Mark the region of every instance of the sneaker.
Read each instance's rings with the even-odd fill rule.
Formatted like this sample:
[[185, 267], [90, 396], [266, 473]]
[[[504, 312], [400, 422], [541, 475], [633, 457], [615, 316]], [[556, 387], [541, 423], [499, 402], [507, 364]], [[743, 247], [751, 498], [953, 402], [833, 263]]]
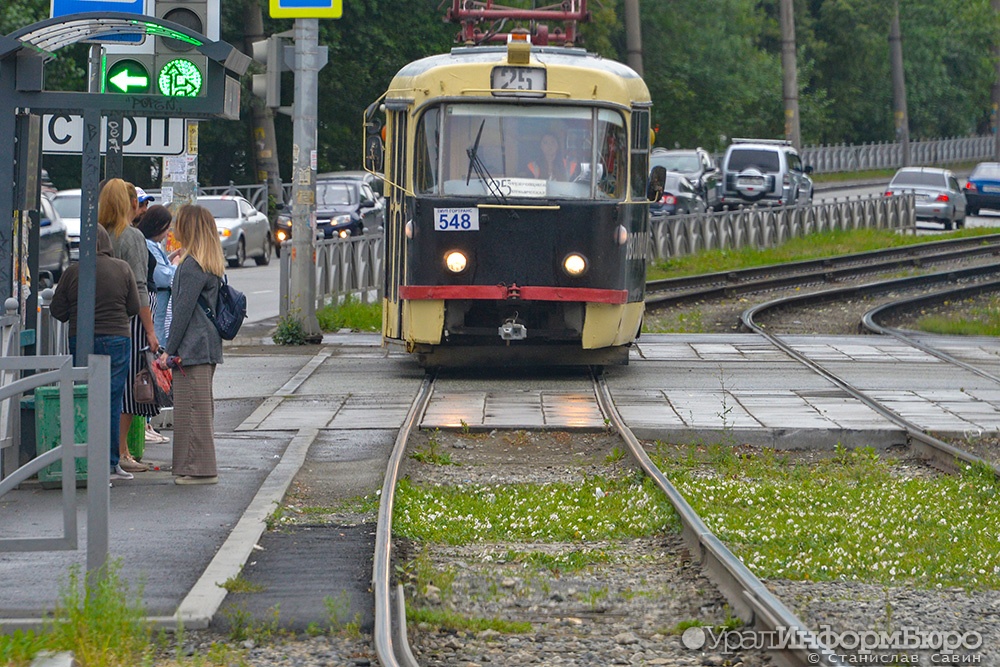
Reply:
[[133, 475], [122, 468], [121, 463], [111, 470], [110, 480], [128, 480], [135, 479]]
[[169, 442], [170, 438], [155, 431], [149, 423], [147, 423], [145, 434], [145, 439], [147, 443], [156, 444], [164, 444]]
[[128, 472], [132, 473], [141, 472], [145, 472], [149, 470], [149, 466], [147, 464], [139, 462], [130, 457], [121, 457], [119, 467]]
[[218, 483], [218, 476], [193, 476], [183, 475], [174, 477], [174, 483], [177, 485], [209, 485]]

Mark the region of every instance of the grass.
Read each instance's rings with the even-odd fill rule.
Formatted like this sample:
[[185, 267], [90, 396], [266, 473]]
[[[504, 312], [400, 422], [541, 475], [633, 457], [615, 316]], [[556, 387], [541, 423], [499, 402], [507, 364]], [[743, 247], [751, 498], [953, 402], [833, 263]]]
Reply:
[[617, 479], [590, 477], [577, 484], [511, 484], [499, 486], [472, 484], [428, 487], [414, 484], [404, 479], [398, 484], [393, 522], [393, 534], [409, 539], [453, 545], [502, 541], [541, 542], [576, 542], [592, 540], [629, 538], [657, 534], [678, 528], [678, 520], [671, 507], [652, 482], [638, 475]]
[[111, 563], [96, 583], [84, 587], [84, 578], [78, 565], [70, 568], [67, 582], [62, 586], [56, 609], [40, 633], [18, 631], [11, 635], [0, 635], [0, 664], [19, 666], [29, 664], [37, 653], [44, 650], [53, 652], [72, 651], [77, 664], [83, 667], [123, 667], [141, 664], [150, 660], [153, 652], [152, 631], [145, 619], [145, 612], [140, 600], [141, 595], [134, 595], [120, 576], [120, 563]]
[[380, 331], [382, 324], [382, 309], [381, 302], [370, 304], [362, 303], [356, 298], [350, 298], [341, 303], [328, 305], [316, 311], [316, 316], [320, 327], [325, 333], [347, 328], [356, 331]]
[[[747, 248], [707, 251], [653, 263], [648, 268], [647, 276], [650, 280], [756, 267], [781, 263], [869, 251], [928, 242], [926, 237], [901, 234], [892, 230], [866, 229], [824, 232], [791, 239], [779, 246], [771, 248]], [[994, 228], [970, 228], [939, 235], [935, 239], [971, 237], [996, 233]]]
[[531, 623], [504, 620], [496, 618], [466, 617], [447, 610], [408, 606], [406, 610], [407, 621], [411, 623], [424, 623], [441, 630], [480, 632], [484, 630], [493, 630], [501, 633], [518, 634], [525, 634], [532, 631]]
[[[970, 307], [967, 311], [967, 315], [944, 316], [938, 314], [919, 317], [916, 323], [916, 328], [922, 331], [940, 334], [961, 335], [1000, 336], [1000, 297], [991, 297], [986, 305]], [[947, 307], [953, 304], [945, 303], [942, 307]], [[969, 302], [975, 303], [976, 299]]]
[[760, 577], [824, 581], [861, 581], [883, 585], [902, 584], [927, 588], [960, 587], [971, 589], [1000, 589], [1000, 538], [995, 527], [1000, 524], [1000, 485], [990, 470], [967, 468], [961, 476], [930, 476], [902, 478], [894, 474], [892, 463], [869, 449], [839, 450], [833, 458], [809, 465], [797, 463], [771, 451], [739, 457], [731, 448], [713, 448], [668, 459], [657, 456], [658, 464], [714, 532]]

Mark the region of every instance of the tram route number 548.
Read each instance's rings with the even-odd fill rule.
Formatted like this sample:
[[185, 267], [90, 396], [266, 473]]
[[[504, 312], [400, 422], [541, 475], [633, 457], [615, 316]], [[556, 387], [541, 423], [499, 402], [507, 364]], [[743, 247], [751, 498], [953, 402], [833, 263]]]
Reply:
[[471, 207], [466, 208], [434, 208], [435, 231], [479, 231], [479, 212], [477, 208]]

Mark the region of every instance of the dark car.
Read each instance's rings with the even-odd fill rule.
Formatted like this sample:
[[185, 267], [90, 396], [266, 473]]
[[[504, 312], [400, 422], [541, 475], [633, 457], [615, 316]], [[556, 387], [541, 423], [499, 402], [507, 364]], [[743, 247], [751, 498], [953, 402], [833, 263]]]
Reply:
[[689, 180], [708, 207], [717, 210], [721, 207], [719, 189], [720, 172], [714, 160], [708, 152], [702, 148], [670, 150], [655, 147], [650, 154], [650, 169], [661, 167], [667, 171], [683, 174]]
[[43, 286], [58, 281], [70, 262], [70, 252], [66, 226], [57, 212], [48, 196], [42, 195], [41, 200], [39, 234], [39, 250], [38, 267], [40, 274], [39, 281]]
[[963, 189], [966, 199], [966, 213], [977, 216], [982, 208], [986, 208], [1000, 211], [1000, 163], [994, 162], [984, 162], [977, 165], [969, 177]]
[[705, 212], [706, 208], [705, 202], [699, 195], [691, 181], [682, 174], [667, 171], [660, 167], [654, 167], [650, 176], [650, 214], [654, 219], [666, 216]]
[[[318, 181], [316, 185], [316, 213], [317, 237], [328, 238], [338, 237], [343, 238], [364, 234], [365, 229], [375, 230], [384, 223], [384, 209], [379, 205], [371, 188], [364, 182], [354, 179]], [[291, 238], [292, 208], [284, 208], [276, 219], [276, 237], [279, 243]]]

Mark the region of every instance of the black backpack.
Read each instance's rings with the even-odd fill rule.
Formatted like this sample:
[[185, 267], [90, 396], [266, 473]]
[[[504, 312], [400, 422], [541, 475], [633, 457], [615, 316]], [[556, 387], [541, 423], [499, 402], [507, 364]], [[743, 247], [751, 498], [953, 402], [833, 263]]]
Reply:
[[247, 300], [245, 294], [229, 285], [228, 278], [224, 276], [219, 287], [214, 317], [203, 296], [199, 296], [199, 303], [209, 319], [215, 326], [223, 340], [234, 340], [244, 320], [247, 316]]

